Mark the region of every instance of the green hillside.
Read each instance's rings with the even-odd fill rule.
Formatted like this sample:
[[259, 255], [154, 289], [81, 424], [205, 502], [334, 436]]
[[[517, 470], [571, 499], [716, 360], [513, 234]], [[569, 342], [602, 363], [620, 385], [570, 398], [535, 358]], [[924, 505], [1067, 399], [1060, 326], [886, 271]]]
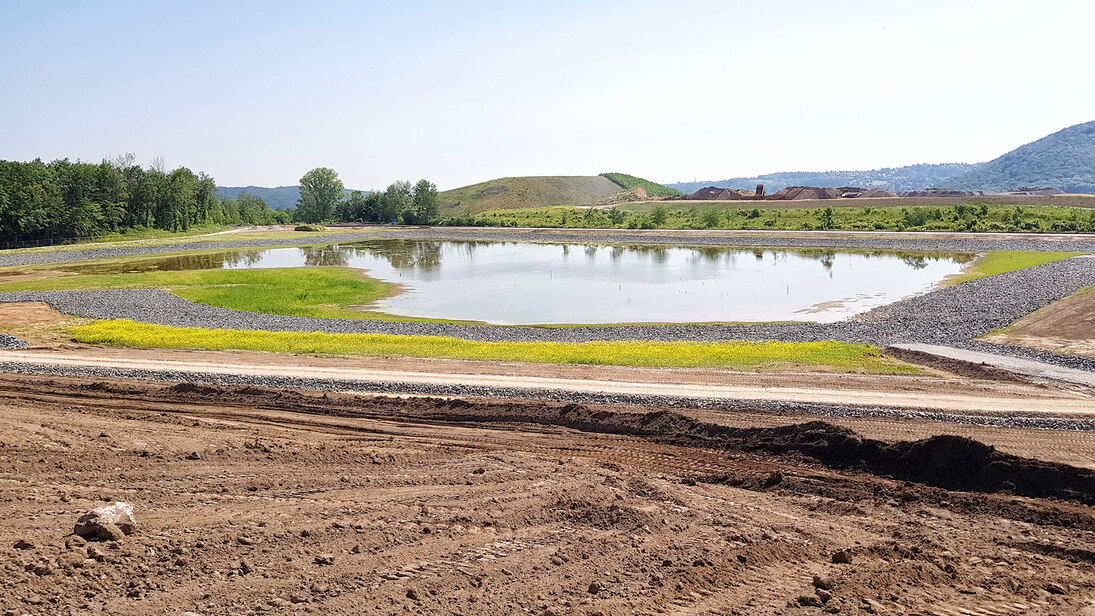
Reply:
[[1069, 127], [1007, 153], [971, 171], [954, 177], [942, 184], [948, 188], [967, 190], [982, 190], [988, 192], [1004, 192], [1026, 187], [1052, 187], [1073, 193], [1095, 193], [1095, 121]]
[[681, 196], [681, 194], [678, 190], [641, 178], [627, 174], [617, 173], [604, 173], [600, 175], [610, 180], [625, 190], [629, 190], [638, 187], [642, 187], [646, 192], [648, 196], [672, 197]]
[[547, 207], [563, 205], [591, 205], [599, 200], [621, 191], [621, 186], [602, 176], [529, 176], [502, 178], [451, 190], [440, 193], [439, 200], [443, 209], [466, 209], [474, 213], [490, 209], [509, 209]]

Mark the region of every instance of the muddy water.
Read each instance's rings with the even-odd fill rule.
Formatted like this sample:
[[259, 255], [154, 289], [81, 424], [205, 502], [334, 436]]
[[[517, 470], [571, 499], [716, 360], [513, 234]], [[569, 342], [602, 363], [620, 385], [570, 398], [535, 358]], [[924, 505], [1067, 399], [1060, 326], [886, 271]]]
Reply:
[[82, 273], [113, 273], [126, 271], [336, 266], [366, 269], [372, 277], [403, 285], [407, 291], [370, 308], [408, 316], [474, 320], [502, 324], [744, 321], [835, 321], [930, 289], [948, 276], [959, 273], [970, 256], [789, 250], [446, 241], [374, 240], [321, 247], [270, 249], [148, 259], [125, 264], [80, 267]]

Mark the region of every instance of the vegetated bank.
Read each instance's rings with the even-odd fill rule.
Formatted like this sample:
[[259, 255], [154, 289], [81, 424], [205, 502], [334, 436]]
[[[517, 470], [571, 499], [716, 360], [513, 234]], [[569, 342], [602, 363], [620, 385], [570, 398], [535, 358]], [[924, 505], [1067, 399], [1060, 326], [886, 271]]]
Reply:
[[966, 267], [962, 274], [948, 279], [943, 284], [950, 286], [977, 279], [1027, 268], [1085, 254], [1080, 252], [1038, 252], [1016, 251], [997, 251], [985, 254]]
[[343, 356], [444, 358], [480, 361], [656, 367], [703, 367], [760, 371], [816, 369], [826, 371], [878, 374], [916, 374], [920, 369], [885, 356], [876, 346], [828, 341], [820, 342], [757, 342], [747, 341], [717, 342], [594, 341], [579, 343], [543, 342], [486, 342], [436, 336], [402, 336], [382, 334], [346, 334], [311, 332], [277, 332], [173, 327], [122, 320], [109, 320], [78, 326], [71, 332], [75, 340], [86, 343], [148, 348], [267, 351], [271, 352]]
[[441, 225], [468, 226], [575, 228], [780, 230], [1003, 232], [1048, 233], [1090, 233], [1095, 231], [1095, 198], [1079, 197], [1090, 201], [1091, 208], [1046, 206], [1002, 205], [986, 201], [962, 201], [951, 205], [903, 205], [899, 207], [828, 205], [813, 207], [770, 207], [769, 202], [746, 203], [742, 202], [683, 204], [677, 201], [618, 205], [607, 209], [563, 207], [488, 210], [472, 216], [455, 216], [442, 220]]

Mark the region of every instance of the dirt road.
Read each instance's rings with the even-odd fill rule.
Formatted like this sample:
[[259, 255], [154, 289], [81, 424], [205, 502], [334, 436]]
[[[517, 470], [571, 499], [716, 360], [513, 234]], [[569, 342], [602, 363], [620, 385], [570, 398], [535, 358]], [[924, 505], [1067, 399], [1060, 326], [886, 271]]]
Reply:
[[[148, 372], [147, 377], [177, 379], [179, 374], [290, 378], [302, 381], [336, 381], [355, 389], [370, 391], [375, 384], [440, 385], [507, 390], [544, 390], [557, 392], [745, 401], [752, 402], [771, 401], [1003, 414], [1011, 413], [1087, 416], [1095, 417], [1095, 397], [1086, 392], [1015, 385], [994, 385], [991, 390], [977, 383], [958, 386], [954, 379], [949, 383], [891, 377], [852, 379], [836, 387], [831, 384], [840, 380], [837, 375], [829, 375], [829, 385], [814, 387], [799, 384], [810, 378], [787, 378], [800, 375], [756, 375], [740, 380], [732, 373], [708, 371], [711, 380], [675, 379], [682, 371], [574, 370], [551, 376], [533, 376], [527, 369], [516, 373], [490, 370], [491, 364], [479, 363], [475, 371], [464, 372], [460, 368], [471, 368], [477, 362], [460, 362], [455, 371], [453, 362], [404, 361], [403, 366], [417, 365], [419, 370], [397, 369], [385, 361], [379, 367], [368, 360], [340, 359], [336, 362], [297, 358], [292, 362], [261, 361], [274, 356], [251, 354], [244, 360], [224, 361], [232, 355], [213, 355], [195, 359], [162, 359], [162, 352], [126, 350], [125, 356], [89, 348], [77, 353], [51, 350], [0, 351], [0, 363]], [[899, 385], [913, 382], [922, 384], [913, 391]], [[553, 368], [536, 368], [547, 375]]]

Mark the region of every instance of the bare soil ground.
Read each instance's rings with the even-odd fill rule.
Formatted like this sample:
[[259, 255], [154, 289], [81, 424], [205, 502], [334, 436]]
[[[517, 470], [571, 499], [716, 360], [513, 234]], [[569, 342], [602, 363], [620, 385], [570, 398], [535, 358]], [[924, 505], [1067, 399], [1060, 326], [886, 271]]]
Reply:
[[[1090, 458], [1092, 440], [1087, 434], [945, 426], [925, 422], [861, 419], [788, 428], [809, 418], [619, 407], [594, 408], [518, 401], [372, 397], [297, 391], [14, 376], [0, 376], [0, 609], [15, 614], [269, 614], [823, 614], [1095, 614], [1095, 515], [1083, 470], [1011, 457]], [[139, 531], [119, 542], [85, 544], [69, 535], [79, 514], [113, 499], [134, 504]], [[887, 478], [935, 466], [923, 453], [971, 462], [930, 482], [972, 481], [961, 490]], [[1032, 471], [1053, 478], [1054, 497], [1014, 496], [989, 479], [1001, 472], [1013, 481]], [[933, 446], [873, 444], [868, 435], [906, 440], [953, 429], [1000, 447], [1001, 454], [960, 439], [936, 439]], [[909, 463], [884, 474], [867, 451], [903, 452]], [[839, 459], [849, 446], [864, 460]]]
[[1095, 288], [1088, 288], [1024, 317], [1003, 332], [984, 337], [985, 341], [1059, 353], [1095, 357]]

